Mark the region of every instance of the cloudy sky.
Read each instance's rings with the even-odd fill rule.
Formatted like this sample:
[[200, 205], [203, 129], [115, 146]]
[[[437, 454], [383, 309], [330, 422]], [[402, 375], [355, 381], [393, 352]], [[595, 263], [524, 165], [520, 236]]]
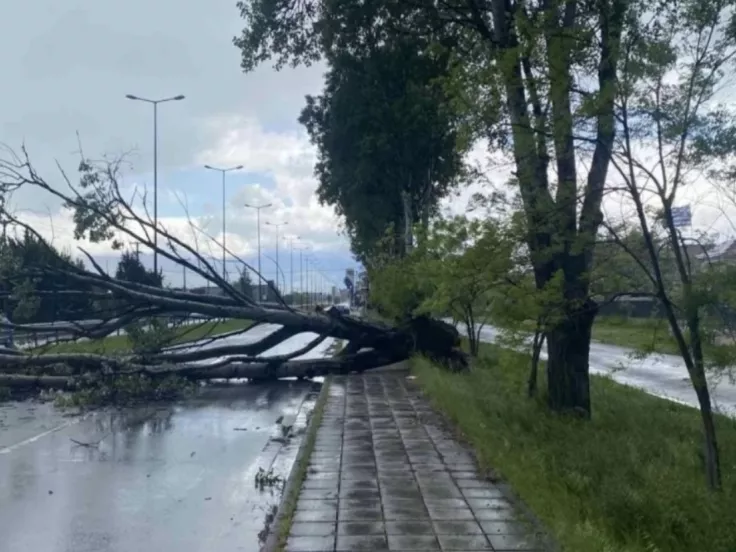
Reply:
[[[182, 3], [174, 0], [103, 2], [96, 0], [39, 0], [32, 2], [9, 1], [0, 20], [0, 59], [3, 69], [3, 85], [0, 89], [0, 142], [16, 148], [24, 142], [37, 168], [50, 183], [61, 181], [54, 162], [73, 172], [79, 157], [78, 132], [85, 154], [90, 157], [127, 152], [126, 183], [152, 190], [152, 106], [124, 98], [127, 93], [157, 99], [183, 94], [187, 99], [159, 106], [159, 216], [165, 226], [183, 236], [190, 232], [182, 203], [186, 204], [190, 216], [216, 239], [221, 237], [222, 195], [220, 175], [203, 168], [204, 163], [222, 167], [244, 165], [243, 171], [228, 174], [226, 193], [227, 243], [234, 251], [256, 264], [256, 213], [244, 207], [245, 202], [274, 204], [262, 212], [264, 222], [287, 223], [281, 233], [299, 237], [309, 247], [327, 281], [341, 282], [345, 269], [356, 265], [333, 211], [318, 204], [314, 194], [316, 184], [312, 174], [315, 153], [297, 119], [306, 95], [321, 92], [323, 66], [275, 71], [266, 65], [250, 75], [241, 73], [239, 54], [231, 41], [244, 25], [233, 0]], [[59, 246], [73, 246], [69, 220], [51, 198], [27, 192], [13, 196], [13, 206]], [[264, 273], [275, 272], [275, 233], [272, 227], [262, 225]], [[719, 220], [719, 210], [700, 206], [694, 210], [695, 225], [706, 229]], [[114, 269], [115, 256], [100, 246], [90, 248]], [[167, 278], [174, 284], [182, 283], [178, 268], [164, 264]], [[462, 210], [472, 190], [465, 190], [460, 198], [450, 199], [455, 211]], [[290, 281], [289, 260], [282, 245], [280, 257], [286, 281]], [[216, 246], [210, 252], [220, 258]]]
[[[152, 191], [152, 106], [124, 98], [127, 93], [157, 99], [183, 94], [187, 99], [159, 106], [159, 216], [166, 227], [186, 231], [184, 201], [190, 213], [212, 236], [221, 237], [222, 197], [220, 174], [203, 169], [204, 163], [222, 167], [244, 165], [243, 171], [228, 174], [226, 186], [227, 239], [229, 247], [249, 260], [255, 260], [256, 242], [255, 212], [244, 208], [244, 203], [272, 203], [274, 207], [262, 210], [262, 221], [288, 222], [281, 234], [297, 235], [310, 246], [325, 275], [341, 281], [345, 268], [356, 266], [332, 209], [319, 206], [314, 194], [316, 184], [312, 174], [314, 152], [297, 120], [306, 94], [321, 92], [323, 67], [275, 72], [268, 65], [247, 76], [240, 71], [239, 54], [231, 40], [243, 27], [234, 0], [183, 3], [173, 0], [106, 2], [92, 0], [40, 1], [29, 3], [11, 0], [10, 16], [0, 20], [0, 58], [4, 71], [0, 97], [0, 142], [18, 148], [24, 141], [35, 164], [47, 180], [54, 183], [60, 176], [54, 165], [56, 160], [72, 172], [78, 161], [78, 131], [85, 154], [90, 157], [128, 152], [129, 167], [125, 179]], [[34, 224], [61, 245], [71, 244], [68, 218], [59, 215], [59, 204], [34, 192], [13, 196], [14, 207], [34, 219]], [[275, 257], [274, 227], [261, 226], [264, 255]], [[264, 272], [275, 271], [275, 264], [263, 259]], [[179, 273], [166, 275], [175, 280]]]

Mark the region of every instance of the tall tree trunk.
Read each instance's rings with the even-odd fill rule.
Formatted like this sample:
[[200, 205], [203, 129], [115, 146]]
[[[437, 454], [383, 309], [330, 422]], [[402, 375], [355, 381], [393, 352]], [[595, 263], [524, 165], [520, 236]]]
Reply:
[[541, 322], [538, 320], [533, 341], [533, 351], [532, 358], [528, 380], [527, 389], [529, 398], [535, 397], [537, 393], [538, 383], [538, 367], [540, 359], [542, 347], [544, 346], [546, 335], [543, 330]]
[[592, 327], [595, 316], [595, 310], [591, 302], [573, 311], [568, 311], [559, 323], [551, 328], [547, 333], [548, 353], [547, 367], [548, 389], [548, 403], [550, 408], [555, 411], [572, 413], [587, 419], [591, 417], [591, 410], [589, 372], [589, 355]]
[[[697, 310], [693, 309], [688, 315], [688, 326], [690, 333], [693, 370], [692, 378], [699, 404], [704, 434], [704, 458], [707, 483], [711, 490], [720, 490], [722, 486], [719, 451], [711, 400], [705, 370], [705, 366], [702, 342], [702, 328], [700, 316]], [[688, 297], [692, 294], [688, 283], [687, 292]]]
[[404, 224], [403, 233], [403, 246], [402, 248], [405, 254], [411, 253], [413, 246], [413, 221], [411, 195], [407, 191], [402, 190], [401, 194], [403, 210], [403, 220]]
[[698, 401], [704, 433], [704, 459], [707, 484], [711, 490], [721, 490], [721, 474], [719, 450], [716, 431], [709, 392], [707, 385], [697, 385], [695, 390]]

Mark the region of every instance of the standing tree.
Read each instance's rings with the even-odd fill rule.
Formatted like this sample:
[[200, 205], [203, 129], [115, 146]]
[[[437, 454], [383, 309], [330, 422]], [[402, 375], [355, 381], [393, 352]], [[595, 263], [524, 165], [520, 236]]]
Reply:
[[419, 308], [437, 316], [450, 316], [466, 326], [471, 355], [478, 356], [481, 331], [486, 324], [492, 320], [503, 307], [512, 267], [512, 253], [515, 245], [498, 222], [491, 220], [469, 220], [463, 216], [440, 220], [431, 227], [419, 271], [429, 282], [432, 292]]
[[253, 297], [254, 292], [253, 289], [253, 284], [250, 275], [246, 269], [245, 269], [240, 272], [240, 275], [236, 283], [236, 288], [242, 293], [249, 297]]
[[85, 317], [90, 306], [91, 286], [71, 294], [68, 289], [71, 282], [68, 278], [43, 273], [43, 266], [63, 267], [71, 264], [78, 268], [83, 268], [83, 263], [47, 244], [28, 231], [24, 231], [14, 238], [7, 234], [0, 240], [0, 255], [3, 260], [0, 264], [0, 291], [3, 295], [6, 310], [13, 320], [21, 323], [48, 322], [56, 320], [76, 320]]
[[[589, 354], [591, 331], [597, 305], [591, 298], [589, 277], [596, 237], [602, 218], [601, 207], [615, 133], [615, 105], [621, 39], [629, 11], [630, 0], [564, 1], [457, 0], [435, 3], [394, 0], [366, 3], [343, 0], [312, 0], [294, 4], [291, 0], [257, 0], [238, 4], [247, 26], [235, 43], [242, 49], [245, 70], [275, 56], [279, 67], [287, 62], [310, 62], [334, 51], [362, 51], [369, 35], [389, 41], [395, 36], [414, 35], [450, 50], [457, 61], [452, 83], [458, 100], [469, 107], [466, 113], [470, 128], [489, 138], [494, 146], [512, 157], [528, 230], [526, 240], [531, 256], [536, 287], [542, 290], [555, 281], [557, 310], [563, 313], [545, 328], [548, 344], [548, 401], [551, 408], [590, 417]], [[585, 174], [581, 174], [584, 160], [588, 161]]]
[[[682, 235], [675, 211], [678, 200], [688, 189], [702, 192], [714, 182], [732, 182], [736, 171], [736, 120], [731, 109], [719, 104], [717, 95], [736, 65], [736, 4], [730, 0], [684, 0], [663, 5], [654, 13], [647, 13], [636, 19], [637, 23], [647, 16], [647, 26], [634, 24], [622, 47], [622, 68], [617, 98], [621, 130], [613, 162], [624, 184], [625, 200], [630, 206], [645, 247], [636, 250], [619, 239], [619, 243], [640, 266], [669, 323], [670, 328], [686, 367], [699, 403], [704, 433], [704, 458], [708, 485], [715, 490], [721, 485], [718, 445], [706, 372], [706, 349], [715, 335], [710, 326], [714, 321], [721, 330], [728, 322], [722, 315], [730, 299], [730, 286], [723, 287], [723, 272], [707, 270], [707, 261], [699, 263], [693, 252], [704, 253], [690, 247]], [[619, 238], [614, 224], [609, 229], [614, 238]]]
[[384, 38], [368, 29], [361, 29], [362, 48], [340, 48], [336, 45], [327, 56], [329, 69], [323, 94], [318, 97], [309, 97], [299, 120], [307, 129], [318, 150], [319, 160], [314, 170], [319, 179], [318, 196], [322, 202], [334, 206], [345, 219], [353, 250], [362, 262], [367, 263], [375, 246], [389, 227], [394, 237], [392, 248], [399, 256], [410, 251], [414, 243], [413, 228], [418, 221], [425, 229], [440, 200], [462, 175], [462, 147], [457, 129], [457, 118], [441, 80], [449, 71], [449, 56], [445, 50], [429, 50], [427, 40], [410, 37]]
[[163, 281], [162, 274], [146, 269], [140, 260], [138, 255], [130, 251], [127, 251], [122, 254], [117, 266], [115, 278], [129, 282], [132, 282], [155, 287], [162, 287]]

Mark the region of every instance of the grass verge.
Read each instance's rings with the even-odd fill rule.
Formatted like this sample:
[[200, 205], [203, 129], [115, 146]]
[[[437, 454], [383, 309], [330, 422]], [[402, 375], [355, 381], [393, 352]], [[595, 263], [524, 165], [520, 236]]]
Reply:
[[280, 521], [276, 530], [278, 535], [276, 548], [276, 552], [283, 552], [287, 542], [302, 485], [306, 477], [310, 459], [315, 446], [318, 430], [321, 424], [329, 393], [330, 381], [327, 377], [323, 384], [310, 420], [308, 430], [304, 438], [303, 447], [292, 473], [293, 480], [282, 502], [282, 511]]
[[[33, 352], [46, 353], [92, 353], [105, 354], [125, 352], [130, 351], [132, 346], [131, 341], [127, 335], [117, 335], [98, 340], [68, 342], [64, 342], [46, 345], [33, 349]], [[246, 320], [226, 320], [207, 322], [195, 325], [185, 326], [178, 329], [176, 337], [172, 341], [172, 345], [190, 341], [194, 341], [216, 335], [248, 328], [253, 322]]]
[[663, 353], [679, 355], [677, 344], [670, 334], [668, 321], [663, 319], [645, 318], [598, 317], [593, 325], [592, 338], [596, 341], [631, 348], [641, 352]]
[[592, 376], [593, 421], [586, 422], [548, 413], [542, 401], [525, 398], [525, 381], [529, 360], [527, 356], [483, 343], [480, 357], [469, 374], [450, 373], [419, 357], [411, 363], [418, 382], [437, 408], [446, 413], [476, 451], [481, 467], [500, 474], [547, 527], [566, 552], [736, 552], [736, 528], [732, 517], [736, 507], [736, 421], [718, 416], [717, 424], [721, 447], [724, 490], [713, 495], [706, 488], [700, 451], [701, 433], [698, 411], [658, 398], [603, 377]]

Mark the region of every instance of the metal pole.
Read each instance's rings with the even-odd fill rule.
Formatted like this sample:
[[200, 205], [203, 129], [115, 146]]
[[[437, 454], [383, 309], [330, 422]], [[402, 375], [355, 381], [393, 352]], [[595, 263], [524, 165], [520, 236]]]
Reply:
[[291, 240], [290, 245], [290, 285], [292, 300], [292, 305], [294, 301], [294, 283], [293, 274], [294, 270], [293, 265], [293, 240]]
[[158, 102], [153, 102], [154, 114], [154, 126], [153, 130], [154, 134], [154, 153], [153, 151], [154, 159], [154, 273], [158, 276], [158, 253], [157, 249], [158, 233], [158, 225], [157, 198], [158, 194], [157, 177], [157, 112]]
[[[257, 231], [258, 253], [258, 301], [261, 302], [263, 297], [262, 292], [262, 282], [261, 249], [260, 222], [260, 209], [269, 207], [273, 204], [255, 205], [251, 205], [246, 203], [245, 205], [246, 207], [255, 209], [257, 213]], [[278, 283], [278, 273], [277, 275], [277, 285]]]
[[226, 173], [231, 171], [243, 169], [242, 165], [237, 166], [224, 169], [211, 166], [212, 165], [204, 165], [204, 168], [220, 172], [222, 176], [222, 235], [223, 233], [222, 242], [222, 279], [226, 281], [227, 280], [226, 257], [226, 178]]
[[304, 304], [304, 293], [303, 270], [303, 249], [300, 248], [299, 252], [300, 264], [300, 304], [303, 308]]
[[260, 207], [256, 207], [257, 215], [257, 224], [258, 258], [258, 302], [262, 301], [262, 283], [261, 276], [262, 278], [261, 259], [261, 250], [260, 227]]
[[222, 260], [222, 277], [224, 281], [227, 281], [226, 272], [226, 203], [225, 194], [226, 196], [225, 179], [226, 171], [222, 169], [222, 231], [223, 235]]
[[157, 100], [153, 100], [137, 96], [127, 93], [126, 98], [132, 100], [142, 101], [153, 105], [154, 113], [153, 135], [154, 143], [153, 147], [154, 163], [154, 271], [158, 276], [158, 254], [157, 250], [158, 236], [158, 201], [157, 170], [158, 166], [157, 161], [157, 108], [159, 103], [174, 101], [179, 101], [185, 99], [185, 95], [179, 95], [172, 97]]
[[276, 229], [276, 287], [278, 291], [279, 273], [280, 268], [279, 265], [279, 225], [275, 225]]

